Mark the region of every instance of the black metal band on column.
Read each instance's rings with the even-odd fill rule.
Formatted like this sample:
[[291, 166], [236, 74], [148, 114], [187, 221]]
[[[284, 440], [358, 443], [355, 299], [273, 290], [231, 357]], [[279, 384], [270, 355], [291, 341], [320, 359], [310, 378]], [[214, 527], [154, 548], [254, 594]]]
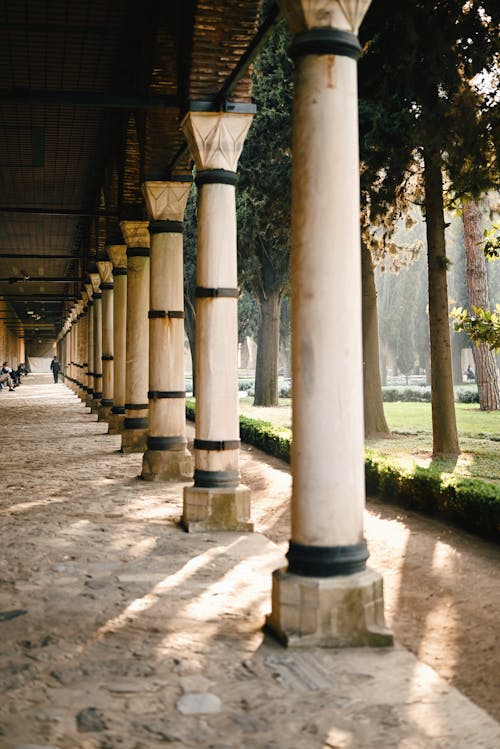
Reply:
[[153, 220], [149, 222], [148, 228], [150, 235], [165, 233], [178, 233], [182, 234], [184, 230], [184, 224], [182, 221], [166, 220]]
[[123, 406], [113, 405], [111, 409], [111, 413], [117, 415], [124, 415], [125, 413], [125, 407]]
[[113, 404], [113, 400], [111, 399], [106, 399], [102, 398], [101, 401], [101, 405], [104, 407], [111, 407]]
[[158, 391], [154, 390], [152, 391], [148, 391], [148, 399], [180, 399], [186, 397], [186, 391]]
[[125, 417], [124, 422], [124, 429], [146, 429], [148, 425], [148, 421], [147, 417], [135, 417], [137, 418], [129, 417]]
[[103, 376], [103, 374], [101, 373], [94, 373], [93, 376], [95, 378], [102, 378]]
[[102, 391], [93, 391], [93, 399], [98, 400], [100, 400], [101, 399], [103, 394]]
[[239, 292], [238, 288], [213, 288], [203, 287], [197, 286], [195, 290], [195, 298], [239, 298]]
[[148, 310], [148, 319], [160, 319], [164, 318], [175, 319], [184, 319], [184, 311], [180, 310], [169, 310], [171, 311], [163, 310]]
[[187, 439], [182, 436], [165, 437], [157, 436], [147, 436], [147, 448], [154, 451], [171, 450], [179, 450], [184, 448], [187, 443]]
[[114, 357], [112, 356], [114, 355], [105, 354], [101, 355], [101, 360], [104, 361], [113, 361]]
[[237, 182], [237, 173], [231, 170], [219, 169], [209, 169], [207, 170], [202, 170], [197, 172], [195, 179], [195, 183], [198, 188], [206, 184], [223, 184], [235, 186]]
[[98, 292], [94, 292], [93, 299], [96, 300], [102, 299], [102, 293]]
[[136, 257], [150, 257], [150, 248], [144, 247], [127, 247], [127, 258]]
[[93, 298], [92, 300], [91, 298], [88, 302], [87, 306], [90, 307], [94, 306]]
[[349, 575], [363, 571], [366, 567], [366, 561], [369, 555], [366, 542], [353, 545], [324, 547], [320, 546], [303, 545], [290, 541], [288, 551], [286, 555], [289, 564], [288, 572], [307, 577], [331, 577], [343, 575]]
[[114, 286], [115, 285], [111, 282], [102, 282], [100, 286], [101, 290], [107, 291], [108, 290], [113, 290]]
[[239, 485], [240, 479], [240, 475], [238, 471], [210, 471], [195, 469], [194, 474], [194, 486], [201, 488], [233, 488]]
[[126, 267], [117, 267], [113, 269], [112, 274], [114, 276], [126, 276], [128, 272]]
[[[93, 392], [94, 392], [92, 387], [87, 387], [87, 392], [89, 396], [93, 396]], [[69, 377], [66, 379], [70, 379]]]
[[128, 410], [148, 410], [149, 405], [148, 403], [144, 404], [135, 404], [125, 403], [125, 409]]
[[361, 51], [361, 46], [355, 34], [349, 31], [331, 28], [318, 28], [312, 29], [295, 34], [288, 51], [289, 55], [293, 60], [308, 55], [331, 55], [344, 56], [356, 60], [359, 58]]
[[239, 449], [240, 445], [240, 440], [230, 440], [220, 441], [210, 440], [194, 439], [194, 448], [199, 450], [216, 451], [222, 451], [226, 450]]

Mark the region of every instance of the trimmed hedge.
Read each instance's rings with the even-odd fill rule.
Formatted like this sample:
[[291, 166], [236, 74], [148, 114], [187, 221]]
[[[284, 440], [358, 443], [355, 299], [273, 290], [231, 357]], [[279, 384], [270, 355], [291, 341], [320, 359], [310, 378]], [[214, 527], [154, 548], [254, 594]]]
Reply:
[[[385, 460], [368, 454], [365, 459], [365, 480], [367, 494], [379, 496], [384, 501], [429, 515], [438, 516], [481, 537], [500, 543], [500, 491], [497, 487], [475, 479], [443, 478], [437, 472], [417, 466], [411, 470], [406, 470]], [[242, 440], [290, 464], [291, 429], [279, 427], [263, 421], [240, 416], [240, 435]], [[187, 419], [194, 420], [195, 411], [193, 402], [187, 401], [186, 406]]]

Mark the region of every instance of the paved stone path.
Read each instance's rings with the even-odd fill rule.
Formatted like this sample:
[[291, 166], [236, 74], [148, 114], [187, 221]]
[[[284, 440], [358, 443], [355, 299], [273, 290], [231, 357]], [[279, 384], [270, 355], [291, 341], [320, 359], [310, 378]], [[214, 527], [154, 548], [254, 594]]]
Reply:
[[4, 436], [0, 456], [2, 483], [0, 507], [0, 749], [156, 749], [160, 747], [208, 749], [319, 749], [468, 749], [500, 747], [499, 724], [401, 646], [390, 650], [286, 651], [261, 629], [269, 606], [270, 572], [283, 562], [284, 544], [274, 542], [283, 521], [282, 499], [288, 485], [287, 470], [260, 456], [243, 465], [256, 485], [256, 520], [269, 534], [185, 534], [177, 525], [181, 510], [181, 485], [138, 482], [142, 456], [118, 454], [119, 438], [105, 434], [107, 426], [97, 421], [65, 386], [50, 384], [50, 378], [30, 376], [14, 393], [0, 392], [0, 418]]

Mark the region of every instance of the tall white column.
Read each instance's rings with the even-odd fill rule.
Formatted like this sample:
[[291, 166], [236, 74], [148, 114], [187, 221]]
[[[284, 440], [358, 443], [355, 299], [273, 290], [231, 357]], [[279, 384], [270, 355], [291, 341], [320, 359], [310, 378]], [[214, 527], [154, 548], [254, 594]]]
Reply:
[[113, 268], [112, 263], [108, 260], [98, 259], [97, 265], [101, 281], [100, 287], [102, 291], [102, 356], [101, 354], [103, 376], [102, 395], [101, 403], [98, 410], [99, 420], [109, 420], [112, 404], [113, 406], [113, 301], [114, 289], [112, 272]]
[[148, 375], [149, 339], [148, 320], [149, 298], [149, 234], [147, 221], [121, 221], [120, 227], [127, 246], [127, 309], [126, 328], [127, 332], [126, 345], [126, 395], [124, 428], [122, 434], [122, 452], [144, 452], [146, 448], [148, 417]]
[[292, 240], [292, 379], [293, 383], [292, 508], [292, 534], [288, 554], [288, 570], [277, 570], [273, 576], [273, 599], [268, 624], [288, 645], [350, 646], [392, 644], [392, 636], [385, 627], [381, 575], [365, 567], [368, 553], [363, 534], [363, 513], [365, 504], [362, 357], [359, 170], [357, 114], [357, 58], [361, 49], [355, 33], [371, 0], [324, 0], [312, 3], [307, 0], [283, 0], [279, 3], [294, 35], [290, 53], [295, 62], [293, 121]]
[[93, 289], [93, 299], [94, 303], [93, 310], [93, 327], [94, 331], [93, 352], [93, 396], [91, 409], [93, 413], [97, 413], [102, 396], [102, 298], [102, 293], [100, 289], [100, 276], [96, 271], [89, 274]]
[[150, 269], [149, 352], [149, 404], [147, 450], [144, 454], [141, 478], [148, 480], [186, 480], [193, 476], [193, 460], [187, 448], [185, 417], [184, 333], [183, 242], [182, 238], [184, 213], [192, 181], [191, 176], [174, 178], [166, 182], [144, 182], [143, 193], [150, 218], [149, 229], [151, 240]]
[[86, 405], [92, 408], [94, 387], [94, 376], [93, 372], [94, 362], [94, 312], [93, 287], [91, 283], [86, 283], [85, 288], [88, 295], [87, 312], [88, 319], [87, 334], [87, 347], [86, 392]]
[[255, 109], [252, 105], [236, 105], [231, 112], [191, 111], [185, 117], [182, 127], [197, 167], [196, 183], [199, 189], [196, 310], [196, 425], [194, 486], [184, 489], [183, 525], [189, 530], [204, 529], [250, 530], [254, 527], [250, 521], [250, 490], [240, 483], [237, 351], [238, 347], [237, 328], [237, 268], [235, 190], [237, 164]]
[[127, 245], [109, 245], [107, 248], [108, 256], [114, 266], [112, 272], [114, 285], [113, 298], [113, 403], [109, 420], [109, 434], [115, 434], [122, 433], [125, 414], [126, 376], [126, 317], [127, 295]]

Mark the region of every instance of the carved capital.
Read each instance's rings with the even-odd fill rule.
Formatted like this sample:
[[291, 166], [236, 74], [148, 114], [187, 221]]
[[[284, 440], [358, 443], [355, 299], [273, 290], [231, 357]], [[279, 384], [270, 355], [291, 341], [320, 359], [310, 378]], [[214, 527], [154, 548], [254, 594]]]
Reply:
[[191, 182], [169, 181], [145, 181], [142, 186], [142, 190], [149, 216], [154, 220], [160, 220], [183, 221], [184, 213], [189, 193], [191, 186]]
[[253, 118], [253, 114], [241, 113], [206, 112], [189, 112], [185, 117], [181, 125], [198, 170], [221, 169], [236, 171], [238, 162], [246, 136]]
[[81, 297], [83, 305], [83, 308], [84, 310], [87, 305], [89, 300], [89, 295], [86, 290], [81, 292]]
[[121, 221], [120, 226], [125, 242], [128, 247], [150, 247], [150, 238], [148, 230], [149, 221]]
[[277, 0], [291, 31], [295, 33], [317, 28], [333, 28], [352, 32], [356, 34], [372, 0]]
[[93, 295], [93, 287], [91, 283], [86, 283], [85, 285], [85, 289], [88, 295], [88, 301], [90, 301], [92, 299]]
[[98, 269], [102, 284], [103, 283], [113, 283], [112, 269], [113, 271], [113, 265], [111, 261], [104, 261], [98, 260], [97, 265]]
[[90, 280], [92, 285], [93, 293], [95, 294], [99, 293], [100, 285], [101, 281], [99, 273], [89, 273]]
[[127, 268], [127, 257], [126, 253], [127, 249], [127, 244], [121, 244], [119, 245], [111, 245], [107, 246], [107, 253], [109, 258], [112, 263], [114, 268]]

